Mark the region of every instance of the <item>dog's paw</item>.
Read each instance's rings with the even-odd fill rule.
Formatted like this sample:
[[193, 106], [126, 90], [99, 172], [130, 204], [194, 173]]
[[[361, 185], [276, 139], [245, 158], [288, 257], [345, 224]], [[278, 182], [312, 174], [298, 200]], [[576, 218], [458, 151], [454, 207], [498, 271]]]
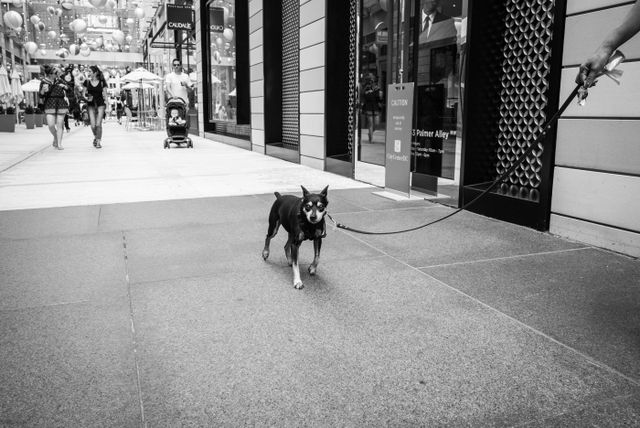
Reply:
[[296, 283], [294, 283], [294, 288], [299, 290], [303, 288], [304, 286], [304, 284], [300, 281]]
[[316, 266], [312, 265], [310, 265], [308, 269], [309, 274], [311, 275], [315, 275], [316, 273]]
[[263, 260], [267, 260], [269, 256], [270, 252], [268, 250], [264, 250], [262, 253], [262, 256]]

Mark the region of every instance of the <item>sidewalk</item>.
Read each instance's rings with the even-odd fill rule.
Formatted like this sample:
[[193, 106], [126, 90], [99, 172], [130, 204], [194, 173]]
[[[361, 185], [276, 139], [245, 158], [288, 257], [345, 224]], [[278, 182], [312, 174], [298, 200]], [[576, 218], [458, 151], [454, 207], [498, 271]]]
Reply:
[[[299, 193], [299, 184], [315, 191], [329, 184], [329, 210], [336, 220], [361, 229], [386, 230], [416, 225], [452, 211], [426, 201], [395, 202], [373, 195], [373, 186], [196, 137], [193, 149], [162, 149], [162, 133], [127, 131], [109, 122], [101, 151], [92, 148], [88, 128], [71, 133], [62, 152], [45, 148], [0, 175], [0, 426], [338, 426], [640, 426], [640, 264], [637, 260], [466, 212], [433, 226], [406, 235], [370, 236], [329, 229], [315, 278], [305, 271], [313, 256], [312, 244], [304, 242], [300, 254], [304, 290], [294, 290], [282, 248], [287, 238], [282, 230], [273, 241], [268, 262], [260, 258], [274, 191]], [[0, 157], [8, 150], [2, 137]]]

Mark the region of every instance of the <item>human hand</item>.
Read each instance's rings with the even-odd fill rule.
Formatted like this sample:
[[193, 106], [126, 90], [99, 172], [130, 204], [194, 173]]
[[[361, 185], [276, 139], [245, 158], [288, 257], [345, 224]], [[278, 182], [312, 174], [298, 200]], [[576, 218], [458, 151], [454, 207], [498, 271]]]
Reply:
[[575, 82], [580, 85], [587, 88], [593, 86], [596, 78], [602, 73], [610, 57], [611, 53], [603, 49], [598, 49], [594, 54], [589, 57], [586, 61], [581, 64], [578, 74], [576, 77]]

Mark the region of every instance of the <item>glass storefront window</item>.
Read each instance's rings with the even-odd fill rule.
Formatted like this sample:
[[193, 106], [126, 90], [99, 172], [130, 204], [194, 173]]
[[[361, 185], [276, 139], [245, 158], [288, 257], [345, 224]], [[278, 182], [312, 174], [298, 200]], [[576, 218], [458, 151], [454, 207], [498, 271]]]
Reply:
[[209, 120], [236, 123], [237, 100], [236, 85], [236, 71], [235, 4], [235, 0], [216, 0], [208, 5], [209, 12], [210, 70]]
[[388, 1], [370, 0], [362, 0], [360, 11], [359, 84], [360, 115], [359, 122], [360, 126], [358, 150], [358, 161], [379, 165], [385, 165], [385, 137], [386, 115], [385, 94], [387, 85], [388, 35], [387, 21], [388, 17]]
[[412, 147], [412, 156], [413, 186], [423, 190], [448, 196], [452, 205], [457, 205], [460, 174], [462, 123], [462, 111], [461, 94], [466, 36], [466, 26], [467, 0], [413, 0], [412, 5], [412, 16], [409, 34], [410, 40], [408, 70], [409, 81], [415, 82], [416, 88], [414, 107], [415, 111]]

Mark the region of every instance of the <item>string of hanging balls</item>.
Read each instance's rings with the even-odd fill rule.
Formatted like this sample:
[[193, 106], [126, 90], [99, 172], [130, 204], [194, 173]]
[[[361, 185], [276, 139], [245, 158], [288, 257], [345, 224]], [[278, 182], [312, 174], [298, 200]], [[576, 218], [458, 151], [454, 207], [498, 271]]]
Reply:
[[[91, 42], [73, 43], [67, 47], [58, 49], [55, 54], [63, 59], [71, 55], [90, 56], [91, 48], [96, 49], [102, 47], [115, 51], [117, 47], [104, 41], [101, 36]], [[22, 14], [14, 9], [4, 13], [3, 19], [6, 26], [20, 34], [24, 21]], [[127, 49], [133, 39], [131, 35], [125, 35], [121, 30], [117, 29], [110, 33], [113, 41]], [[72, 0], [61, 0], [59, 8], [47, 7], [47, 14], [61, 16], [65, 10], [71, 10], [74, 6]], [[88, 26], [87, 22], [81, 18], [76, 18], [69, 23], [69, 27], [78, 37], [86, 31]], [[39, 50], [41, 55], [46, 55], [46, 44], [38, 44], [33, 41], [28, 41], [23, 44], [25, 49], [31, 56]], [[90, 4], [97, 9], [113, 10], [117, 5], [115, 0], [89, 0]], [[28, 20], [42, 33], [47, 27], [38, 15], [33, 15]], [[146, 16], [144, 9], [140, 7], [135, 7], [134, 14], [137, 19], [142, 19]], [[46, 33], [48, 38], [54, 40], [59, 36], [54, 30], [50, 30]], [[97, 18], [102, 24], [106, 23], [108, 18], [102, 14]], [[13, 0], [12, 4], [16, 7], [22, 6], [23, 0]], [[136, 22], [130, 16], [126, 21], [127, 25], [132, 25]], [[64, 34], [59, 37], [63, 42], [68, 42], [69, 38]]]

